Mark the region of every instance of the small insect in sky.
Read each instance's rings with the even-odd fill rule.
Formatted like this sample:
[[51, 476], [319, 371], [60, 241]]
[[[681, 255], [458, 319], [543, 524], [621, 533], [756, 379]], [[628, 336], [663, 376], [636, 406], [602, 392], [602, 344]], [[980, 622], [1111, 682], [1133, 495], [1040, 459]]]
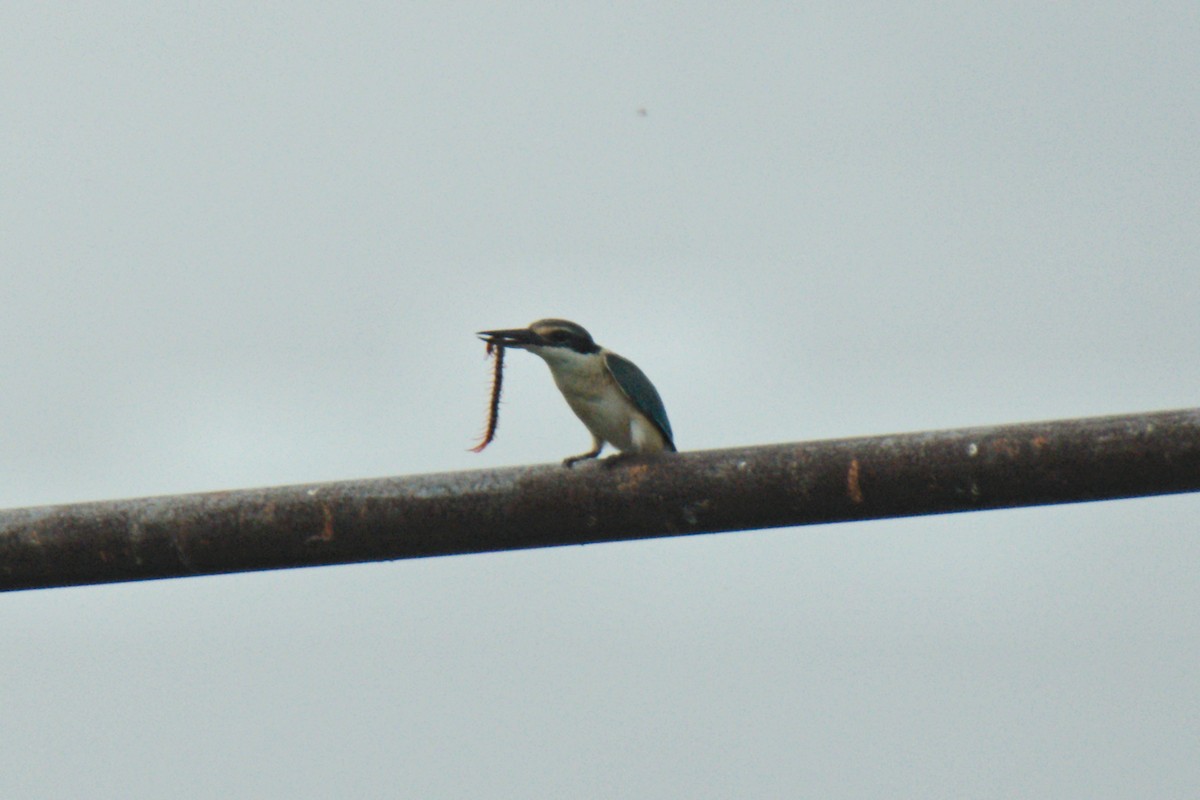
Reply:
[[469, 450], [473, 452], [481, 452], [490, 443], [494, 440], [497, 427], [502, 385], [504, 346], [490, 341], [486, 345], [486, 353], [494, 358], [492, 389], [487, 421], [485, 431], [480, 442]]

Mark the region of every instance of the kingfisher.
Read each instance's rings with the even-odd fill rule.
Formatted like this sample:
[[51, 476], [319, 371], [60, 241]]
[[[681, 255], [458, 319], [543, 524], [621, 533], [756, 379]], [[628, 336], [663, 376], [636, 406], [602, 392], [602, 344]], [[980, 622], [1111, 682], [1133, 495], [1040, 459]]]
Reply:
[[588, 331], [576, 323], [561, 319], [541, 319], [522, 329], [483, 331], [477, 334], [492, 346], [523, 349], [538, 356], [547, 363], [558, 388], [575, 414], [593, 435], [593, 447], [588, 452], [566, 458], [562, 464], [570, 468], [577, 462], [598, 457], [607, 442], [626, 455], [676, 451], [671, 428], [662, 400], [650, 380], [633, 362], [595, 343]]

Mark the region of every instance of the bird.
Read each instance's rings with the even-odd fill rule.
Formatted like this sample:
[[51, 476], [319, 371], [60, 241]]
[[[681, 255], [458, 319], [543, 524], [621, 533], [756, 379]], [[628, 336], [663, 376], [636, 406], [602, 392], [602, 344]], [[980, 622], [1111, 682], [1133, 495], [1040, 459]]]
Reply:
[[597, 458], [607, 442], [622, 453], [609, 461], [632, 455], [676, 451], [672, 430], [660, 395], [646, 375], [631, 361], [595, 343], [590, 333], [577, 323], [562, 319], [549, 318], [536, 321], [526, 328], [484, 331], [476, 334], [491, 346], [526, 350], [546, 362], [557, 386], [572, 410], [592, 434], [593, 448], [587, 452], [564, 459], [563, 465], [569, 468], [581, 461]]

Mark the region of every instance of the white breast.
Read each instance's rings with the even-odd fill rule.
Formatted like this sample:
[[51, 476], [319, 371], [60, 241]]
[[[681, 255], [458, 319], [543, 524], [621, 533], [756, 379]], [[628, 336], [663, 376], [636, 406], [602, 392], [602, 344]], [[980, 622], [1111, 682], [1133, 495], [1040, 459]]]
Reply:
[[559, 349], [547, 349], [547, 353], [539, 352], [550, 367], [556, 384], [574, 412], [594, 436], [625, 452], [651, 452], [663, 450], [665, 440], [655, 426], [638, 411], [612, 378], [599, 355], [585, 355]]

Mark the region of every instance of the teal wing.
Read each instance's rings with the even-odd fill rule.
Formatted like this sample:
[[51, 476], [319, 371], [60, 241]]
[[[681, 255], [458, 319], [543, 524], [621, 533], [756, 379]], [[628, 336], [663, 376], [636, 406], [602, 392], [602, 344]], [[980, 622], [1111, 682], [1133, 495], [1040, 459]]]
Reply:
[[634, 363], [614, 353], [606, 352], [604, 356], [606, 365], [622, 390], [633, 402], [637, 408], [651, 420], [664, 436], [667, 442], [667, 450], [675, 451], [673, 435], [664, 405], [657, 391], [649, 379]]

